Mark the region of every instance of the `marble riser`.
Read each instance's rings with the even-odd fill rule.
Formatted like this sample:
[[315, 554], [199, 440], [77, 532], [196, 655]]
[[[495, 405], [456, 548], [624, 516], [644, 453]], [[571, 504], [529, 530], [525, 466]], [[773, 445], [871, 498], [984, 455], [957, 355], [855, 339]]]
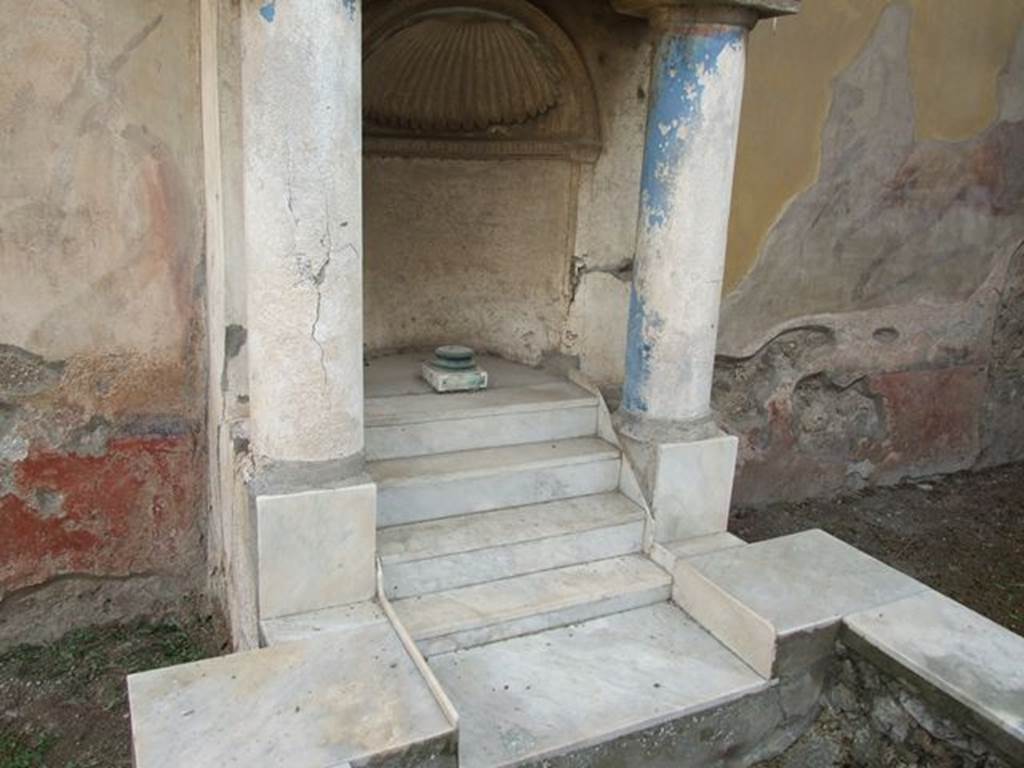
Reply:
[[365, 432], [367, 458], [371, 461], [410, 457], [491, 447], [517, 445], [595, 435], [596, 431], [597, 410], [594, 405], [529, 412], [502, 413], [397, 425], [368, 426]]
[[671, 590], [671, 579], [666, 573], [641, 554], [614, 558], [564, 567], [395, 601], [395, 611], [423, 653], [427, 656], [541, 631], [667, 600]]
[[420, 481], [391, 485], [383, 484], [379, 487], [378, 506], [378, 527], [384, 527], [500, 509], [613, 491], [619, 486], [620, 458], [602, 458], [557, 466], [497, 469], [489, 474], [449, 478], [424, 478]]
[[643, 519], [589, 531], [576, 532], [535, 541], [522, 542], [445, 556], [383, 566], [384, 584], [389, 598], [395, 599], [456, 588], [576, 564], [641, 552], [644, 527]]

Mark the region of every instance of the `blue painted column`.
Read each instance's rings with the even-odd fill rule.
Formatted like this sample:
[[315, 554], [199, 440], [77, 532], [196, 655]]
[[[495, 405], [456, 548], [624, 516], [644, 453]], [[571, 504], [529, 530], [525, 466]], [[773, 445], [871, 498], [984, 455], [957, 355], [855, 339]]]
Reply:
[[746, 10], [684, 6], [657, 7], [647, 12], [657, 33], [651, 82], [636, 244], [636, 260], [630, 307], [625, 382], [619, 422], [624, 432], [641, 440], [675, 426], [699, 424], [710, 420], [710, 398], [744, 76], [748, 32], [758, 16]]

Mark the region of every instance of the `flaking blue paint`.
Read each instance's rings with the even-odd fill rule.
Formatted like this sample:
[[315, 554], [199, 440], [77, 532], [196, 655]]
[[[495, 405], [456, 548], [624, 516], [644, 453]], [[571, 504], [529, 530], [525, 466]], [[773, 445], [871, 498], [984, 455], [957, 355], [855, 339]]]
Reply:
[[666, 35], [659, 41], [656, 52], [650, 108], [646, 133], [641, 188], [641, 222], [649, 230], [663, 226], [671, 214], [673, 181], [687, 150], [686, 126], [700, 122], [704, 86], [701, 77], [716, 71], [720, 57], [728, 47], [742, 47], [746, 31], [740, 27], [724, 26], [719, 30], [697, 34]]
[[275, 20], [276, 12], [276, 0], [271, 0], [260, 7], [259, 12], [262, 17], [268, 22], [271, 23]]
[[643, 413], [648, 410], [647, 395], [647, 384], [650, 374], [650, 360], [653, 349], [653, 342], [664, 321], [656, 314], [648, 311], [643, 296], [638, 292], [635, 281], [631, 287], [626, 350], [626, 365], [622, 407], [628, 412]]
[[356, 15], [356, 0], [341, 0], [343, 7], [347, 13], [350, 21], [355, 19]]

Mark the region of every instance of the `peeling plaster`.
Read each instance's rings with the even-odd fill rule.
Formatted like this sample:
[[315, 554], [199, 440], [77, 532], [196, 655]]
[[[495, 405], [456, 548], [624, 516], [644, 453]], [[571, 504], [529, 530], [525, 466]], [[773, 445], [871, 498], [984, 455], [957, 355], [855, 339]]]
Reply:
[[[201, 235], [199, 223], [202, 178], [195, 1], [145, 0], [119, 5], [96, 0], [38, 0], [27, 13], [9, 14], [0, 21], [0, 125], [5, 139], [0, 150], [0, 258], [5, 279], [0, 286], [0, 545], [0, 641], [42, 633], [49, 620], [37, 620], [51, 609], [65, 628], [98, 618], [88, 611], [64, 612], [45, 601], [70, 574], [102, 581], [148, 572], [165, 585], [161, 597], [172, 600], [201, 582], [204, 493], [203, 452], [196, 441], [203, 415]], [[132, 614], [153, 606], [154, 594], [119, 595]], [[19, 626], [15, 605], [36, 619], [36, 626]]]
[[[1024, 9], [1017, 0], [987, 0], [969, 4], [954, 0], [845, 0], [826, 3], [805, 3], [799, 15], [771, 24], [759, 24], [751, 34], [748, 72], [726, 270], [726, 292], [734, 290], [761, 256], [765, 239], [792, 200], [819, 179], [824, 127], [833, 100], [833, 82], [863, 50], [887, 8], [912, 8], [911, 29], [912, 48], [906, 51], [911, 73], [916, 135], [918, 139], [966, 139], [989, 126], [998, 115], [996, 79], [1011, 55], [1015, 40], [1019, 49], [1023, 35]], [[1001, 97], [1003, 120], [1020, 120], [1006, 110], [1006, 99]], [[786, 93], [785, 107], [780, 107], [779, 93]]]

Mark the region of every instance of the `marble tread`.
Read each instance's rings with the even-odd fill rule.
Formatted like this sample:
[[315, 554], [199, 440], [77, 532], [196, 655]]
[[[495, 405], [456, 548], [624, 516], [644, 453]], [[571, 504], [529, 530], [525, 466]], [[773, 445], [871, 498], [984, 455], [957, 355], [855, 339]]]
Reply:
[[[365, 398], [372, 399], [404, 395], [433, 393], [432, 389], [420, 376], [420, 363], [432, 357], [432, 350], [416, 353], [407, 353], [370, 359], [364, 372]], [[489, 372], [489, 390], [537, 385], [547, 383], [564, 382], [565, 377], [555, 373], [519, 364], [489, 355], [478, 355], [477, 360], [479, 366]]]
[[509, 388], [464, 394], [398, 396], [367, 401], [366, 454], [369, 461], [383, 460], [591, 436], [596, 433], [598, 412], [594, 397], [566, 382], [546, 384], [527, 388]]
[[790, 663], [778, 650], [790, 640], [794, 641], [788, 650], [805, 656], [801, 660], [793, 656], [793, 663], [803, 663], [809, 657], [830, 651], [839, 620], [851, 613], [888, 603], [926, 590], [924, 585], [822, 531], [812, 530], [676, 561], [673, 599], [760, 673], [770, 677], [782, 671], [776, 663]]
[[392, 605], [407, 630], [427, 656], [508, 638], [667, 600], [671, 589], [671, 577], [645, 556], [629, 555], [605, 560], [553, 569], [394, 601]]
[[418, 457], [370, 462], [368, 466], [370, 476], [382, 487], [482, 476], [513, 468], [523, 470], [618, 458], [620, 454], [616, 447], [596, 437], [580, 438], [512, 446], [479, 449]]
[[598, 438], [589, 437], [530, 444], [371, 462], [367, 468], [378, 484], [378, 527], [385, 527], [606, 492], [617, 489], [621, 464], [619, 449]]
[[524, 387], [491, 389], [472, 393], [455, 393], [442, 396], [431, 394], [404, 395], [366, 399], [365, 416], [367, 428], [456, 420], [476, 417], [518, 413], [535, 413], [568, 408], [595, 408], [597, 401], [595, 396], [570, 382], [563, 381], [538, 384]]
[[1024, 638], [935, 591], [927, 590], [898, 601], [847, 616], [844, 620], [844, 640], [852, 634], [858, 648], [868, 647], [960, 704], [993, 740], [1014, 760], [1024, 764]]
[[136, 768], [224, 768], [228, 766], [271, 768], [335, 768], [348, 762], [359, 765], [373, 757], [373, 765], [402, 765], [402, 754], [442, 754], [454, 750], [454, 730], [389, 622], [376, 622], [311, 639], [133, 675], [128, 678]]
[[412, 561], [486, 549], [498, 546], [530, 541], [644, 520], [643, 511], [620, 493], [609, 493], [566, 499], [487, 512], [393, 527], [381, 530], [378, 539], [378, 554], [384, 564]]
[[678, 558], [690, 558], [732, 548], [745, 546], [746, 542], [731, 533], [723, 532], [673, 541], [662, 545]]
[[742, 546], [746, 544], [742, 539], [728, 532], [721, 532], [712, 534], [690, 537], [663, 543], [654, 542], [650, 555], [660, 565], [667, 570], [673, 571], [676, 560], [695, 557], [713, 552]]
[[391, 599], [460, 587], [552, 568], [604, 559], [641, 551], [644, 528], [644, 512], [620, 493], [605, 493], [386, 528], [380, 531], [378, 554], [382, 560], [386, 593]]
[[346, 631], [375, 623], [388, 621], [386, 615], [380, 605], [375, 601], [367, 601], [272, 619], [265, 619], [260, 622], [262, 641], [264, 645], [268, 646], [316, 637], [328, 633]]
[[428, 662], [460, 713], [460, 765], [466, 768], [493, 768], [518, 765], [609, 741], [623, 734], [657, 726], [697, 712], [710, 710], [763, 689], [769, 684], [676, 607], [664, 602], [570, 626], [434, 657]]

